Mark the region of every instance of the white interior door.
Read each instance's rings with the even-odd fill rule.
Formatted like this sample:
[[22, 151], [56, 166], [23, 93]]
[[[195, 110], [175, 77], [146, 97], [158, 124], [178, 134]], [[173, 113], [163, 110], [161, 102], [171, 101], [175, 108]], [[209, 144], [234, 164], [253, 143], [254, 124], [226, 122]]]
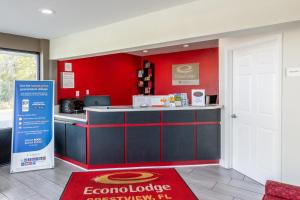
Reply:
[[281, 181], [281, 49], [280, 40], [274, 40], [269, 41], [233, 50], [233, 121], [233, 168], [250, 177], [264, 184], [266, 180], [270, 179]]

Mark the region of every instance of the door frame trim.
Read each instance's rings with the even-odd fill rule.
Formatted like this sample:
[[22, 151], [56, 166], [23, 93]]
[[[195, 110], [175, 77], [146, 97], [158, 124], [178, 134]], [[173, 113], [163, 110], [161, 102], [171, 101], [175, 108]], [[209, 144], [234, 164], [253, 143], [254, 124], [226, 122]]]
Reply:
[[282, 50], [283, 46], [283, 33], [278, 33], [280, 34], [275, 34], [266, 36], [262, 36], [258, 38], [254, 39], [252, 37], [246, 38], [241, 38], [241, 42], [236, 42], [238, 43], [224, 48], [224, 65], [222, 70], [220, 70], [220, 81], [223, 77], [223, 83], [220, 82], [220, 86], [222, 86], [223, 90], [223, 97], [221, 97], [222, 104], [224, 105], [225, 109], [223, 109], [222, 119], [222, 123], [224, 126], [222, 129], [223, 142], [222, 143], [224, 152], [222, 153], [223, 157], [220, 161], [221, 165], [226, 168], [233, 168], [233, 120], [231, 117], [233, 110], [233, 52], [241, 48], [249, 47], [270, 41], [276, 41], [279, 47], [279, 78], [280, 76], [278, 85], [280, 85], [279, 92], [279, 103], [280, 107], [279, 119], [280, 123], [279, 128], [281, 137], [280, 140], [281, 145], [280, 148], [281, 155], [280, 156], [280, 165], [281, 170], [280, 175], [280, 179], [282, 179], [282, 116], [282, 91], [283, 65], [283, 54]]

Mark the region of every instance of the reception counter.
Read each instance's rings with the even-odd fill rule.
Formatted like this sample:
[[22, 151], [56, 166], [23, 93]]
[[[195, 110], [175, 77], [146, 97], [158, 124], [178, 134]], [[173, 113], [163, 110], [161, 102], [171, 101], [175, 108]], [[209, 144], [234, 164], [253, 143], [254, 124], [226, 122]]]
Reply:
[[207, 164], [218, 163], [220, 158], [220, 118], [221, 106], [215, 105], [216, 106], [194, 107], [180, 107], [170, 108], [162, 107], [140, 108], [134, 108], [127, 106], [95, 107], [89, 107], [85, 108], [87, 114], [69, 115], [55, 114], [55, 146], [56, 156], [87, 169], [151, 166], [183, 165], [200, 164]]

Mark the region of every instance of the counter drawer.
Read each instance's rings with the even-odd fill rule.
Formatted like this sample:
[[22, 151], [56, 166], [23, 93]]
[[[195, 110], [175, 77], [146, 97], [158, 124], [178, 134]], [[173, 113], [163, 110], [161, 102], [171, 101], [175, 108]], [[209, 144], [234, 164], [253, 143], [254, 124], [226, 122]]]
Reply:
[[127, 144], [127, 162], [131, 163], [138, 162], [151, 162], [160, 161], [160, 127], [154, 126], [153, 127], [149, 126], [148, 127], [144, 126], [146, 127], [128, 127], [127, 130], [127, 136], [126, 140]]
[[219, 109], [205, 109], [207, 110], [203, 109], [205, 110], [198, 110], [197, 113], [197, 121], [200, 122], [219, 122], [221, 119], [221, 110]]
[[131, 124], [149, 123], [160, 123], [160, 111], [136, 111], [132, 112], [127, 112], [126, 115], [126, 123]]
[[90, 134], [89, 138], [90, 146], [90, 163], [88, 164], [119, 164], [124, 163], [124, 128], [120, 127], [115, 127], [113, 128], [90, 128]]
[[58, 155], [65, 156], [66, 154], [66, 124], [63, 122], [59, 122], [55, 121], [54, 125], [54, 129], [55, 147], [55, 153], [60, 154]]
[[1, 129], [0, 132], [0, 165], [9, 163], [10, 162], [11, 154], [11, 146], [12, 130], [11, 128], [7, 128], [5, 129]]
[[195, 111], [191, 110], [177, 110], [175, 111], [163, 111], [162, 118], [163, 122], [172, 122], [170, 123], [179, 122], [194, 122], [195, 120]]
[[89, 112], [89, 124], [123, 124], [124, 122], [124, 112]]
[[220, 135], [220, 125], [218, 124], [216, 125], [198, 125], [197, 130], [197, 159], [200, 160], [216, 160], [220, 159], [220, 145], [221, 147], [220, 140], [221, 136]]
[[86, 163], [86, 128], [84, 128], [70, 124], [66, 124], [66, 156], [72, 159], [82, 163]]
[[179, 161], [194, 160], [195, 145], [194, 134], [194, 126], [166, 126], [164, 127], [163, 128], [163, 136], [162, 140], [163, 146], [163, 161]]

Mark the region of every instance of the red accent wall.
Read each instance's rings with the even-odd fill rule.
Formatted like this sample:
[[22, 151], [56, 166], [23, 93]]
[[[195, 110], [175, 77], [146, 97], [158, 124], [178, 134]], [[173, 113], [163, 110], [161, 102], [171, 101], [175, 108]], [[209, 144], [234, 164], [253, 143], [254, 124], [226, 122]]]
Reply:
[[[82, 99], [86, 93], [86, 89], [90, 89], [89, 90], [90, 95], [111, 95], [111, 101], [112, 105], [127, 105], [132, 104], [132, 95], [138, 94], [137, 85], [137, 69], [139, 69], [141, 64], [141, 57], [131, 55], [127, 54], [113, 54], [111, 55], [99, 56], [58, 62], [58, 93], [57, 91], [58, 100], [65, 98], [76, 98], [76, 90], [80, 90], [80, 98]], [[75, 89], [64, 89], [60, 88], [60, 72], [64, 71], [64, 62], [72, 63], [72, 69], [75, 75]]]
[[[155, 64], [155, 94], [160, 95], [172, 93], [188, 93], [189, 98], [190, 100], [191, 89], [205, 89], [207, 95], [219, 94], [219, 85], [218, 48], [211, 48], [209, 49], [205, 49], [180, 52], [164, 54], [155, 55], [143, 57], [143, 59], [147, 60]], [[172, 64], [186, 64], [189, 63], [200, 63], [200, 85], [194, 86], [172, 86]]]
[[[112, 105], [132, 105], [132, 95], [138, 94], [137, 85], [137, 70], [142, 67], [142, 59], [152, 61], [155, 65], [155, 95], [183, 92], [188, 93], [190, 100], [191, 89], [206, 89], [207, 94], [219, 94], [219, 85], [218, 48], [211, 48], [209, 49], [195, 50], [142, 57], [125, 54], [116, 54], [79, 59], [58, 62], [58, 100], [65, 98], [75, 98], [75, 91], [79, 89], [81, 98], [86, 95], [86, 89], [90, 89], [90, 95], [111, 95]], [[200, 85], [194, 86], [172, 86], [172, 64], [178, 64], [193, 63], [196, 62], [200, 64]], [[75, 74], [75, 89], [60, 89], [60, 72], [64, 71], [64, 62], [68, 62], [72, 63], [73, 70]]]

